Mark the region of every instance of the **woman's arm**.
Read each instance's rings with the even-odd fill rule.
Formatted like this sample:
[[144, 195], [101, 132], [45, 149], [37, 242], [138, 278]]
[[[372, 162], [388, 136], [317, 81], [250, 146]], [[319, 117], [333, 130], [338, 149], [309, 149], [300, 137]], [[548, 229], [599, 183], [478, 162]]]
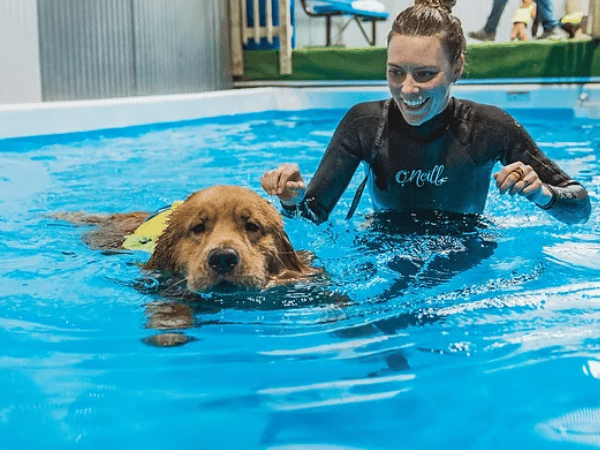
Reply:
[[351, 180], [358, 165], [369, 153], [372, 147], [381, 109], [381, 102], [372, 102], [357, 105], [350, 109], [337, 127], [318, 167], [305, 192], [303, 179], [296, 164], [284, 164], [277, 169], [266, 173], [261, 179], [261, 183], [266, 192], [272, 195], [277, 195], [281, 202], [285, 213], [290, 215], [299, 214], [318, 224], [327, 220], [331, 212]]
[[506, 165], [500, 172], [494, 174], [497, 186], [502, 194], [507, 193], [511, 195], [522, 195], [542, 209], [547, 211], [555, 218], [566, 223], [578, 223], [587, 221], [591, 212], [591, 204], [586, 190], [577, 182], [573, 180], [561, 183], [563, 185], [554, 185], [542, 182], [536, 170], [531, 166], [519, 161]]
[[522, 195], [550, 214], [557, 219], [565, 223], [579, 223], [587, 221], [591, 212], [591, 203], [587, 192], [583, 186], [568, 175], [553, 161], [544, 154], [526, 131], [518, 123], [514, 122], [515, 126], [511, 132], [512, 138], [510, 147], [502, 162], [506, 166], [494, 176], [501, 193], [508, 193], [512, 195]]

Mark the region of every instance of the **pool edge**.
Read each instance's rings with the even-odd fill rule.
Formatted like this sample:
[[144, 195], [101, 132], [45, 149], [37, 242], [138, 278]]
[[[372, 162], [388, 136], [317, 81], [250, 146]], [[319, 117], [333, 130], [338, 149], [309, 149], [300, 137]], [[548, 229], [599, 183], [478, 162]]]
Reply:
[[[189, 94], [76, 101], [0, 105], [0, 139], [91, 131], [110, 128], [120, 128], [158, 123], [165, 123], [230, 115], [277, 110], [288, 111], [307, 109], [347, 108], [356, 103], [386, 98], [389, 94], [385, 84], [368, 85], [316, 86], [297, 87], [287, 86], [259, 87]], [[572, 109], [576, 117], [600, 119], [600, 83], [559, 83], [555, 84], [460, 84], [454, 87], [454, 95], [478, 102], [492, 104], [507, 109], [558, 109]]]

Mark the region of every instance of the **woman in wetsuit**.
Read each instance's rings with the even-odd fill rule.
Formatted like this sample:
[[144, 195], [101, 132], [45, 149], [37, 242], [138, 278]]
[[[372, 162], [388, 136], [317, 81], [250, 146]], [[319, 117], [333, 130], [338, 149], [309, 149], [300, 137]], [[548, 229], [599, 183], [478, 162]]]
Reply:
[[268, 194], [278, 196], [285, 211], [292, 215], [297, 212], [317, 223], [325, 221], [349, 183], [360, 162], [366, 163], [368, 185], [375, 209], [408, 212], [423, 210], [468, 214], [481, 214], [484, 208], [494, 165], [499, 161], [505, 166], [493, 175], [500, 193], [523, 196], [561, 221], [568, 223], [584, 222], [588, 219], [591, 208], [587, 191], [544, 155], [528, 133], [509, 115], [499, 108], [454, 98], [450, 94], [451, 87], [461, 77], [465, 63], [465, 39], [459, 19], [450, 13], [455, 0], [416, 0], [416, 4], [400, 13], [395, 20], [388, 38], [387, 61], [387, 80], [392, 100], [361, 103], [351, 108], [339, 124], [316, 172], [306, 189], [297, 164], [285, 164], [263, 175], [260, 182]]

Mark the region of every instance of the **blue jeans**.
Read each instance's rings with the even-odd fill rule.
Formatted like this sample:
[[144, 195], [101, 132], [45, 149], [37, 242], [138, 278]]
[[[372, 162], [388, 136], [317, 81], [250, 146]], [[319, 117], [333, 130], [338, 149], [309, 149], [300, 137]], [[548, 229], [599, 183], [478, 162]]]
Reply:
[[[548, 31], [558, 26], [559, 26], [559, 20], [555, 17], [553, 0], [537, 0], [537, 12], [544, 31]], [[509, 0], [494, 0], [491, 12], [483, 29], [488, 33], [495, 33], [502, 14]]]

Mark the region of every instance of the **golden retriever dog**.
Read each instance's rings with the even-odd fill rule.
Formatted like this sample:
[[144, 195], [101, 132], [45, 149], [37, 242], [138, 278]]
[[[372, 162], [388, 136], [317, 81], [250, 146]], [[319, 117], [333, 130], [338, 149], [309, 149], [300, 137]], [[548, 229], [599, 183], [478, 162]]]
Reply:
[[[284, 229], [281, 215], [269, 202], [250, 190], [236, 186], [213, 186], [191, 194], [184, 202], [172, 208], [158, 236], [154, 236], [156, 244], [148, 262], [141, 268], [159, 273], [160, 279], [168, 279], [168, 285], [158, 291], [160, 297], [170, 299], [149, 302], [146, 306], [148, 328], [166, 330], [190, 328], [195, 324], [193, 308], [186, 300], [203, 299], [196, 295], [207, 292], [232, 292], [264, 289], [310, 279], [321, 273], [321, 269], [312, 266], [312, 253], [304, 251], [295, 251]], [[92, 248], [110, 252], [123, 250], [128, 238], [153, 217], [148, 212], [138, 212], [104, 215], [93, 215], [75, 212], [56, 214], [52, 217], [78, 224], [96, 226], [82, 238]], [[191, 340], [184, 333], [160, 333], [144, 340], [148, 345], [163, 346], [181, 345]]]
[[196, 292], [223, 285], [244, 288], [261, 289], [311, 277], [321, 271], [311, 266], [306, 252], [296, 252], [284, 230], [281, 216], [274, 207], [256, 193], [237, 186], [216, 186], [192, 194], [171, 213], [167, 227], [158, 239], [157, 246], [144, 269], [157, 269], [185, 276], [189, 290]]
[[[149, 260], [142, 268], [149, 270], [156, 270], [185, 278], [188, 289], [193, 292], [204, 292], [213, 288], [226, 287], [260, 289], [310, 278], [322, 271], [311, 266], [310, 252], [296, 252], [284, 230], [281, 216], [271, 204], [254, 192], [238, 186], [214, 186], [194, 193], [171, 211], [166, 223], [166, 227], [158, 237], [155, 248]], [[98, 225], [95, 229], [85, 234], [84, 239], [92, 248], [106, 250], [121, 249], [128, 236], [133, 233], [151, 215], [145, 211], [101, 216], [74, 213], [53, 216], [73, 222]]]

